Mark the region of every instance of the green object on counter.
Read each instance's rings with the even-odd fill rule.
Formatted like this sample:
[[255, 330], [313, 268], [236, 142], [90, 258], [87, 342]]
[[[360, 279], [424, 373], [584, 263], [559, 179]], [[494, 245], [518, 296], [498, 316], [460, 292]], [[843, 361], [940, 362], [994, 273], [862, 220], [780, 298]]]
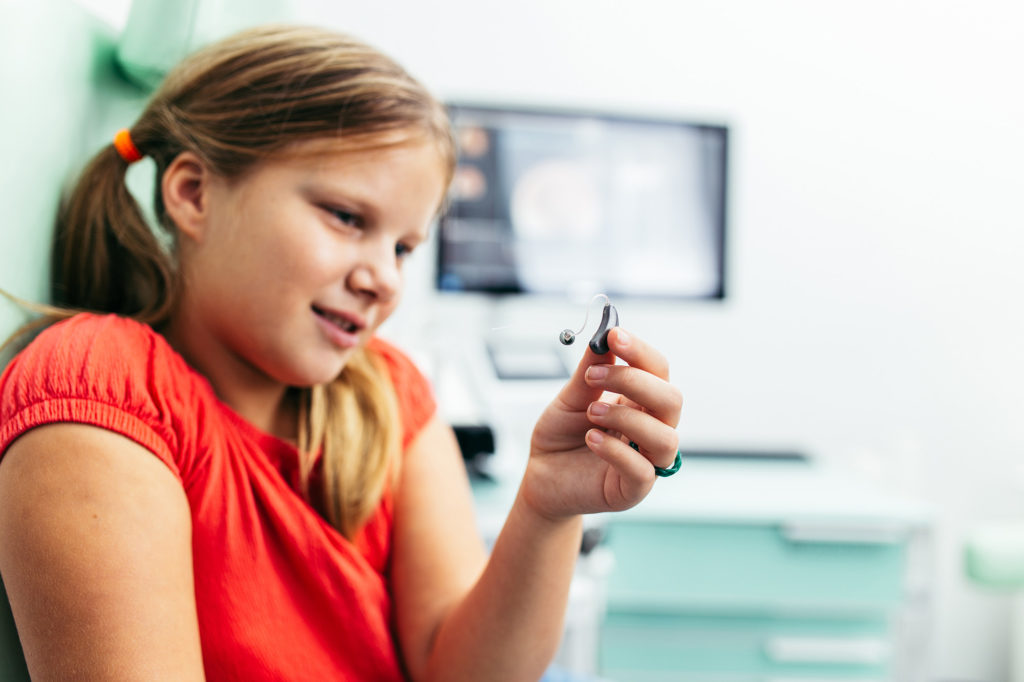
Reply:
[[993, 523], [976, 530], [968, 537], [965, 548], [965, 567], [968, 576], [977, 583], [992, 587], [1014, 589], [1024, 587], [1024, 523]]
[[117, 59], [125, 74], [133, 81], [149, 89], [155, 88], [170, 69], [189, 53], [208, 43], [253, 25], [287, 21], [293, 14], [290, 0], [173, 0], [134, 0], [125, 28], [119, 40]]

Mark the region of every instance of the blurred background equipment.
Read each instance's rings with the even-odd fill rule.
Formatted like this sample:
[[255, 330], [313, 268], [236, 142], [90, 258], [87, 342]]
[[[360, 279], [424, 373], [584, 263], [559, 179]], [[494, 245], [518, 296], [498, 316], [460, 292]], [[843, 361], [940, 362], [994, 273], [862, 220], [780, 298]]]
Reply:
[[727, 191], [728, 129], [725, 125], [597, 112], [575, 112], [546, 108], [528, 109], [454, 104], [449, 107], [459, 146], [459, 159], [449, 207], [442, 218], [439, 232], [437, 286], [442, 291], [586, 296], [601, 291], [615, 298], [720, 299], [725, 296], [725, 256]]

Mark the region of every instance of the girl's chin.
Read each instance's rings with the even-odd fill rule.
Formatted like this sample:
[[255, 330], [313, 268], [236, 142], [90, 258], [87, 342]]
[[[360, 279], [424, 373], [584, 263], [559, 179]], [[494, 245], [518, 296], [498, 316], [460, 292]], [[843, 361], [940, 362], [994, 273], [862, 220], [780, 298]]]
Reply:
[[306, 375], [306, 380], [305, 385], [310, 386], [328, 383], [334, 380], [341, 374], [355, 350], [351, 349], [339, 354], [332, 354], [331, 358], [310, 368]]
[[344, 369], [351, 354], [349, 353], [342, 359], [336, 356], [326, 359], [310, 360], [300, 365], [291, 366], [270, 374], [277, 383], [296, 388], [307, 388], [318, 385], [329, 383], [337, 378]]

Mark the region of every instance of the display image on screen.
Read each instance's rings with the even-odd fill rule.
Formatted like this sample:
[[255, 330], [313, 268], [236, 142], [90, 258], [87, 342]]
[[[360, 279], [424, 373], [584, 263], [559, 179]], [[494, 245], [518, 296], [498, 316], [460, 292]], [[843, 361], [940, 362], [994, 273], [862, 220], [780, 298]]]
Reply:
[[521, 110], [452, 104], [449, 108], [456, 134], [459, 158], [448, 207], [440, 222], [436, 288], [445, 291], [577, 296], [600, 292], [615, 296], [718, 300], [725, 297], [725, 267], [728, 131], [725, 126], [680, 121], [561, 111]]

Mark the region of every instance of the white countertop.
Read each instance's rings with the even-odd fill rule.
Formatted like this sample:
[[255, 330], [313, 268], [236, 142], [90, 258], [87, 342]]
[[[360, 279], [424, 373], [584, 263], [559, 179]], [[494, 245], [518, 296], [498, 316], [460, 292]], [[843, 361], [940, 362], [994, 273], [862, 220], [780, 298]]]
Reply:
[[[859, 478], [855, 475], [806, 461], [744, 458], [738, 459], [690, 458], [684, 456], [683, 467], [676, 475], [658, 481], [649, 496], [635, 508], [617, 514], [588, 517], [588, 524], [599, 525], [613, 518], [623, 520], [777, 524], [806, 527], [824, 524], [832, 528], [843, 527], [856, 534], [856, 528], [865, 528], [873, 535], [888, 528], [896, 532], [928, 524], [932, 513], [924, 502], [886, 490], [876, 483]], [[474, 482], [478, 521], [486, 537], [498, 532], [514, 499], [520, 481]]]

